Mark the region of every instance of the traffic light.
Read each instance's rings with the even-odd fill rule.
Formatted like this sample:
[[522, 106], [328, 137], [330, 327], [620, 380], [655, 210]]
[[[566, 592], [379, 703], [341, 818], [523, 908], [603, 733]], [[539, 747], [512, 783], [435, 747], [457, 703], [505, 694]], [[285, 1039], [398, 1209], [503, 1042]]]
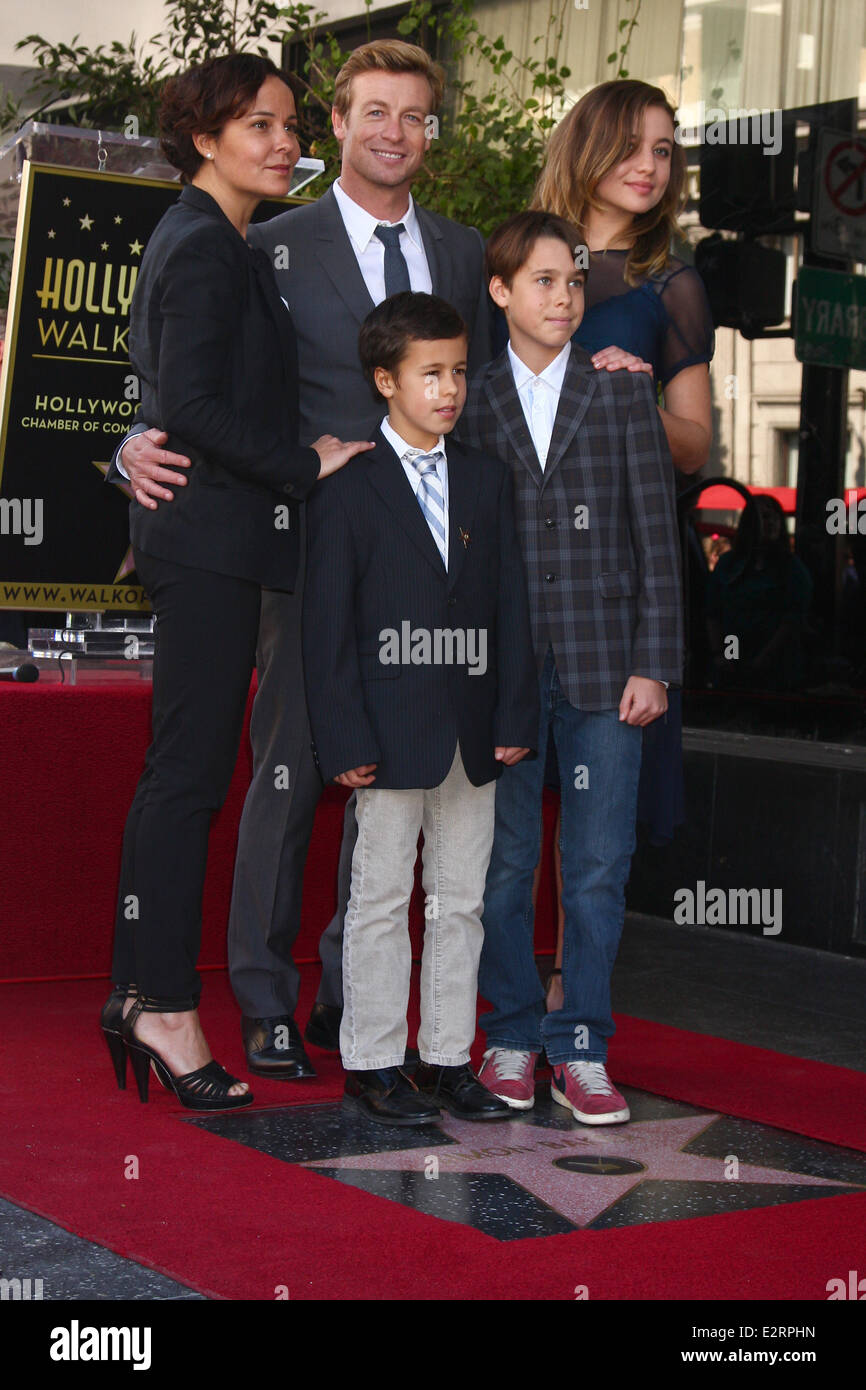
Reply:
[[792, 233], [795, 229], [796, 112], [744, 113], [738, 118], [706, 124], [701, 128], [699, 217], [702, 225], [714, 231], [735, 231], [751, 236]]
[[784, 251], [768, 248], [753, 240], [727, 240], [717, 233], [702, 240], [695, 248], [695, 267], [704, 282], [710, 304], [714, 325], [736, 328], [747, 338], [759, 337], [764, 330], [780, 323], [785, 318], [787, 266]]

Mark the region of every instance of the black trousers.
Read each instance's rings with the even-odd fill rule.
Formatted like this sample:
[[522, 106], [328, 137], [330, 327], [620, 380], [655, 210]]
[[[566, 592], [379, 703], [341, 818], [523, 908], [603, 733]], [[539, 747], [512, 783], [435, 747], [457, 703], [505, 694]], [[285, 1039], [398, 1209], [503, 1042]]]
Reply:
[[261, 586], [250, 581], [183, 566], [135, 551], [136, 569], [157, 616], [153, 680], [153, 737], [125, 827], [118, 898], [112, 978], [116, 985], [135, 983], [140, 993], [154, 997], [167, 1012], [196, 1008], [201, 983], [196, 968], [201, 936], [201, 908], [211, 816], [223, 803], [234, 772], [254, 662], [261, 603]]
[[240, 822], [228, 934], [228, 961], [232, 988], [243, 1015], [256, 1019], [295, 1014], [301, 977], [291, 954], [300, 928], [304, 870], [322, 783], [313, 757], [302, 670], [301, 627], [302, 594], [264, 590], [257, 653], [258, 685], [250, 727], [254, 769]]

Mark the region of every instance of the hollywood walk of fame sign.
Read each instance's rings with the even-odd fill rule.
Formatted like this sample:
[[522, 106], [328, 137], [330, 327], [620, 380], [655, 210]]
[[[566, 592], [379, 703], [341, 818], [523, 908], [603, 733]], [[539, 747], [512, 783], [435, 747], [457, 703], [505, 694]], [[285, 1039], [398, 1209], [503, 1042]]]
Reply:
[[[139, 387], [128, 358], [129, 309], [148, 236], [180, 192], [176, 182], [58, 167], [26, 160], [23, 165], [4, 360], [0, 381], [0, 609], [146, 612], [150, 607], [135, 574], [129, 544], [128, 489], [104, 484], [104, 477], [115, 449], [124, 438], [138, 405]], [[282, 212], [297, 199], [262, 202], [255, 220]]]
[[0, 386], [0, 500], [6, 499], [6, 522], [13, 523], [20, 506], [21, 528], [8, 523], [0, 569], [0, 608], [139, 611], [149, 606], [134, 575], [129, 545], [127, 495], [103, 482], [106, 469], [137, 408], [138, 389], [128, 358], [128, 315], [144, 247], [151, 231], [178, 194], [177, 185], [160, 181], [66, 169], [28, 162], [24, 164], [15, 248], [4, 373]]
[[539, 1092], [534, 1110], [494, 1124], [464, 1122], [444, 1114], [440, 1124], [422, 1130], [375, 1125], [339, 1104], [293, 1107], [195, 1123], [322, 1174], [434, 1216], [464, 1224], [502, 1240], [687, 1218], [858, 1192], [866, 1188], [866, 1156], [797, 1136], [644, 1094], [629, 1092], [633, 1122], [615, 1127], [580, 1126]]

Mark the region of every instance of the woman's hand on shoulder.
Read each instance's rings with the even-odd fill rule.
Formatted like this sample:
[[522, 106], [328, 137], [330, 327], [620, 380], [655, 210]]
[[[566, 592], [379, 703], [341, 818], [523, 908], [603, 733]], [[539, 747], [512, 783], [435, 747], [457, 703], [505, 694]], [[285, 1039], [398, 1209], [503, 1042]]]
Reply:
[[353, 441], [345, 442], [334, 436], [326, 435], [314, 441], [311, 447], [318, 453], [320, 460], [320, 471], [318, 477], [322, 478], [330, 475], [341, 469], [355, 454], [375, 448], [375, 443], [368, 441]]
[[609, 371], [624, 370], [635, 372], [645, 372], [652, 376], [653, 368], [651, 364], [617, 346], [612, 345], [592, 355], [592, 362], [597, 370], [605, 369]]

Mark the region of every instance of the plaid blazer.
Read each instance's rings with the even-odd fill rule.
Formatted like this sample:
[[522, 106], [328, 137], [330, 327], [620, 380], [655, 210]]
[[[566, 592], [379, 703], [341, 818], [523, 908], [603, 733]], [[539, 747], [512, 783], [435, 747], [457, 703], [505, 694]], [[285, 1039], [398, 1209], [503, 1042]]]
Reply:
[[551, 644], [561, 687], [571, 705], [591, 712], [617, 707], [630, 674], [678, 684], [682, 679], [683, 623], [673, 467], [651, 380], [645, 373], [596, 371], [587, 352], [572, 342], [545, 469], [540, 468], [505, 349], [472, 380], [456, 434], [466, 443], [509, 462], [513, 472], [517, 528], [527, 573], [533, 642], [539, 671]]

